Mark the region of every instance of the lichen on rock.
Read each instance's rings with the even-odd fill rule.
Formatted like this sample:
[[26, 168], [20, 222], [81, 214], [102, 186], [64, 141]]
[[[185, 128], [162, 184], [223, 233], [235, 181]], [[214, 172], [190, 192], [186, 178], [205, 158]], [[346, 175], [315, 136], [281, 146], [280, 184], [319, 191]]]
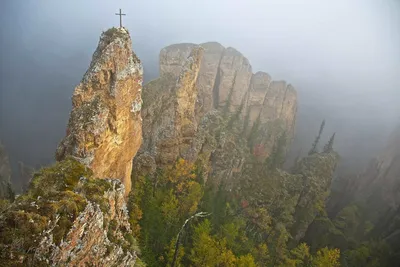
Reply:
[[74, 159], [69, 158], [36, 173], [28, 191], [22, 195], [4, 212], [0, 216], [0, 246], [2, 251], [1, 258], [2, 266], [85, 266], [89, 264], [97, 266], [109, 266], [113, 265], [126, 266], [134, 266], [139, 251], [135, 246], [134, 239], [127, 237], [132, 234], [128, 220], [128, 214], [124, 198], [125, 192], [124, 186], [119, 180], [111, 179], [92, 179], [92, 171]]
[[123, 28], [112, 28], [102, 34], [97, 48], [93, 55], [92, 61], [80, 84], [75, 89], [72, 100], [73, 106], [67, 128], [66, 136], [59, 145], [56, 154], [56, 159], [61, 160], [71, 155], [84, 164], [92, 169], [96, 177], [108, 177], [121, 179], [125, 186], [127, 194], [130, 190], [130, 178], [132, 167], [132, 160], [142, 142], [142, 121], [140, 112], [142, 103], [141, 96], [141, 91], [143, 76], [143, 66], [132, 50], [132, 43], [128, 31]]

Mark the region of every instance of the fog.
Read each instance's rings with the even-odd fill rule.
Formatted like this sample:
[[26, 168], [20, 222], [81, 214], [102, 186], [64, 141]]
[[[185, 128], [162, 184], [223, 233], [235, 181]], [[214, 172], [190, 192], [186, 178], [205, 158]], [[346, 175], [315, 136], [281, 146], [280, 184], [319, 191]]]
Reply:
[[0, 42], [0, 138], [8, 150], [13, 166], [13, 181], [17, 189], [21, 183], [16, 172], [16, 163], [20, 161], [35, 167], [51, 163], [56, 146], [64, 135], [71, 105], [71, 95], [89, 64], [101, 32], [112, 26], [118, 26], [119, 18], [114, 15], [120, 7], [127, 16], [123, 17], [123, 23], [130, 31], [135, 51], [144, 63], [145, 80], [156, 78], [158, 70], [158, 53], [161, 48], [172, 43], [216, 41], [239, 50], [250, 60], [254, 72], [260, 70], [268, 72], [276, 80], [286, 80], [297, 89], [299, 96], [299, 105], [296, 134], [291, 156], [301, 150], [307, 152], [322, 120], [326, 118], [325, 142], [330, 134], [337, 132], [336, 148], [342, 156], [343, 168], [352, 166], [352, 171], [362, 169], [363, 164], [377, 153], [389, 132], [399, 122], [400, 78], [400, 2], [395, 0], [380, 1], [372, 0], [306, 0], [244, 1], [208, 0], [197, 1], [187, 0], [106, 1], [94, 0], [45, 1], [37, 0], [3, 0], [0, 4], [1, 37]]

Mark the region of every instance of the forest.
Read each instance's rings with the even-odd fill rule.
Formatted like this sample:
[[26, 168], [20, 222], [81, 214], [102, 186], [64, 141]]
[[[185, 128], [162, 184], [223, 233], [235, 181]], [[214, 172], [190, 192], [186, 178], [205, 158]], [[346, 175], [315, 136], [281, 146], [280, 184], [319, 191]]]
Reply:
[[179, 158], [174, 165], [164, 170], [159, 169], [154, 177], [137, 176], [133, 175], [133, 191], [128, 202], [130, 222], [139, 241], [142, 258], [150, 266], [322, 266], [386, 266], [392, 255], [389, 246], [377, 236], [372, 235], [374, 225], [368, 221], [364, 221], [363, 212], [364, 207], [356, 203], [351, 203], [333, 216], [329, 217], [325, 204], [329, 199], [331, 181], [339, 156], [333, 149], [335, 135], [319, 150], [320, 140], [325, 122], [322, 122], [319, 132], [307, 156], [297, 160], [289, 171], [283, 171], [285, 139], [283, 135], [276, 144], [271, 155], [260, 162], [257, 151], [253, 152], [242, 174], [231, 184], [221, 183], [217, 185], [204, 181], [201, 166]]

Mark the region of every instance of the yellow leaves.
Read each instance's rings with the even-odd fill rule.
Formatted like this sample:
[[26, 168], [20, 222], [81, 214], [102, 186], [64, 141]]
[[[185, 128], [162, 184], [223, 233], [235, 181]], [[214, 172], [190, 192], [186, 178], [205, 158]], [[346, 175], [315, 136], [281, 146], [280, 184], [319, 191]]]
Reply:
[[300, 243], [297, 247], [291, 250], [290, 249], [289, 257], [284, 259], [283, 263], [278, 266], [287, 267], [292, 267], [309, 266], [308, 264], [310, 260], [311, 254], [310, 256], [309, 246], [305, 243]]
[[336, 248], [334, 249], [330, 249], [326, 247], [321, 249], [317, 252], [317, 254], [313, 258], [312, 262], [312, 266], [317, 267], [340, 267], [340, 261], [339, 263], [340, 255], [340, 250]]
[[[166, 258], [167, 262], [166, 267], [171, 267], [172, 262], [174, 257], [175, 251], [176, 238], [172, 238], [168, 246], [166, 246]], [[180, 263], [185, 254], [185, 251], [183, 246], [180, 246], [178, 250], [175, 266], [180, 267], [184, 265]]]
[[256, 267], [253, 256], [250, 254], [243, 255], [238, 258], [228, 247], [226, 238], [221, 238], [214, 236], [210, 234], [211, 230], [211, 223], [207, 220], [205, 220], [201, 223], [194, 229], [195, 233], [193, 237], [193, 247], [189, 259], [194, 267], [212, 266], [237, 267]]
[[228, 249], [225, 247], [221, 247], [221, 252], [219, 256], [219, 265], [222, 266], [235, 266], [236, 258], [232, 251]]
[[170, 167], [166, 172], [164, 176], [164, 180], [171, 185], [174, 192], [177, 197], [179, 205], [178, 206], [181, 214], [187, 214], [185, 213], [193, 214], [197, 209], [198, 204], [202, 196], [202, 188], [200, 184], [196, 181], [196, 174], [195, 172], [196, 168], [195, 164], [180, 158], [173, 167]]
[[191, 183], [190, 182], [195, 180], [196, 179], [195, 168], [196, 170], [195, 164], [181, 158], [176, 162], [175, 166], [169, 168], [166, 172], [166, 181], [172, 183], [174, 187], [175, 186], [178, 193], [182, 193], [183, 192], [190, 187]]
[[135, 203], [136, 204], [131, 205], [129, 213], [129, 222], [130, 224], [134, 235], [138, 237], [140, 234], [141, 226], [140, 228], [139, 222], [141, 219], [143, 215], [143, 213], [139, 206]]
[[336, 248], [330, 249], [326, 247], [319, 250], [315, 255], [311, 255], [309, 247], [306, 243], [300, 243], [297, 247], [291, 250], [288, 256], [279, 266], [286, 267], [299, 267], [303, 266], [322, 267], [340, 267], [340, 250]]
[[256, 267], [253, 256], [251, 254], [248, 254], [241, 256], [237, 258], [236, 266], [239, 267]]

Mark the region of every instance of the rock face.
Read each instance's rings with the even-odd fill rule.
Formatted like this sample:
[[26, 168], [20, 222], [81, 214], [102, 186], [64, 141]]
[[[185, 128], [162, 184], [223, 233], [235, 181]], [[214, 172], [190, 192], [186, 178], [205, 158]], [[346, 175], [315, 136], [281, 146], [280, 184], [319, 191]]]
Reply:
[[196, 104], [196, 118], [198, 122], [202, 119], [205, 114], [213, 109], [219, 103], [214, 103], [216, 100], [218, 91], [217, 90], [219, 83], [219, 75], [218, 77], [220, 63], [221, 63], [222, 56], [225, 49], [221, 44], [214, 42], [208, 42], [200, 45], [204, 48], [204, 53], [202, 61], [201, 66], [200, 72], [197, 80], [197, 84], [198, 96]]
[[137, 255], [138, 249], [128, 221], [129, 217], [125, 202], [125, 186], [117, 179], [98, 179], [92, 178], [92, 172], [76, 160], [69, 158], [36, 173], [28, 191], [23, 195], [16, 199], [0, 217], [0, 247], [3, 252], [0, 258], [1, 266], [134, 266], [139, 259]]
[[[196, 132], [197, 126], [195, 123], [195, 107], [197, 94], [196, 87], [196, 82], [200, 67], [203, 51], [199, 46], [193, 48], [183, 64], [180, 68], [180, 74], [175, 78], [175, 72], [165, 72], [160, 78], [149, 83], [144, 90], [144, 108], [142, 114], [144, 120], [143, 127], [144, 142], [140, 151], [147, 152], [143, 157], [147, 157], [151, 154], [152, 160], [158, 164], [165, 165], [173, 163], [178, 157], [189, 153], [190, 144]], [[165, 67], [165, 70], [176, 70]]]
[[225, 107], [232, 112], [237, 110], [241, 105], [247, 103], [246, 99], [248, 95], [249, 88], [252, 75], [252, 68], [247, 58], [246, 58], [239, 52], [233, 48], [230, 47], [225, 50], [221, 60], [218, 75], [219, 84], [218, 85], [218, 98], [217, 102], [219, 107]]
[[[270, 75], [264, 72], [256, 72], [252, 77], [251, 87], [250, 87], [248, 104], [249, 106], [249, 121], [250, 121], [249, 125], [252, 126], [259, 116], [263, 108], [265, 98], [271, 83], [271, 79]], [[266, 105], [269, 101], [265, 101]], [[269, 108], [267, 105], [265, 109]]]
[[132, 169], [132, 160], [140, 146], [142, 141], [141, 114], [142, 101], [141, 96], [143, 69], [140, 61], [132, 50], [132, 44], [129, 34], [125, 28], [112, 28], [102, 34], [91, 63], [81, 82], [75, 89], [72, 100], [73, 106], [68, 125], [66, 136], [59, 145], [56, 154], [56, 159], [61, 160], [70, 155], [92, 169], [96, 177], [111, 177], [123, 180], [127, 194], [131, 187], [130, 177]]
[[9, 190], [11, 185], [10, 181], [11, 177], [11, 169], [8, 156], [1, 142], [0, 143], [0, 199], [3, 198], [8, 198], [10, 193]]
[[166, 47], [161, 50], [159, 58], [160, 64], [160, 76], [163, 76], [168, 73], [177, 76], [181, 73], [182, 65], [186, 62], [187, 58], [190, 54], [193, 48], [197, 46], [197, 45], [189, 43], [183, 43], [181, 44], [176, 44]]
[[[277, 140], [282, 134], [286, 134], [288, 146], [294, 134], [297, 99], [296, 93], [292, 86], [282, 82], [272, 81], [270, 76], [263, 72], [252, 73], [252, 68], [247, 58], [233, 48], [224, 48], [220, 43], [210, 42], [199, 45], [191, 44], [175, 44], [162, 49], [160, 53], [160, 78], [146, 84], [143, 91], [144, 104], [142, 109], [144, 142], [134, 160], [135, 172], [140, 175], [154, 172], [157, 167], [162, 168], [169, 165], [179, 157], [192, 161], [200, 161], [207, 175], [218, 181], [225, 177], [232, 177], [235, 172], [239, 172], [247, 154], [256, 146], [264, 147], [263, 159], [268, 156]], [[250, 140], [246, 145], [246, 139]]]
[[[254, 144], [263, 148], [263, 158], [267, 157], [272, 150], [274, 144], [281, 134], [285, 134], [289, 143], [293, 140], [294, 136], [295, 120], [297, 109], [297, 93], [291, 85], [287, 85], [285, 81], [271, 81], [266, 90], [264, 101], [261, 108], [258, 104], [250, 105], [250, 125], [254, 125], [257, 121], [257, 132]], [[257, 87], [257, 80], [261, 78], [254, 77], [253, 82], [255, 88], [260, 87], [267, 83], [267, 78], [264, 74], [263, 81], [259, 82]], [[254, 108], [261, 111], [257, 117], [260, 121], [254, 120], [255, 115], [253, 111]], [[256, 95], [254, 92], [252, 96]]]

